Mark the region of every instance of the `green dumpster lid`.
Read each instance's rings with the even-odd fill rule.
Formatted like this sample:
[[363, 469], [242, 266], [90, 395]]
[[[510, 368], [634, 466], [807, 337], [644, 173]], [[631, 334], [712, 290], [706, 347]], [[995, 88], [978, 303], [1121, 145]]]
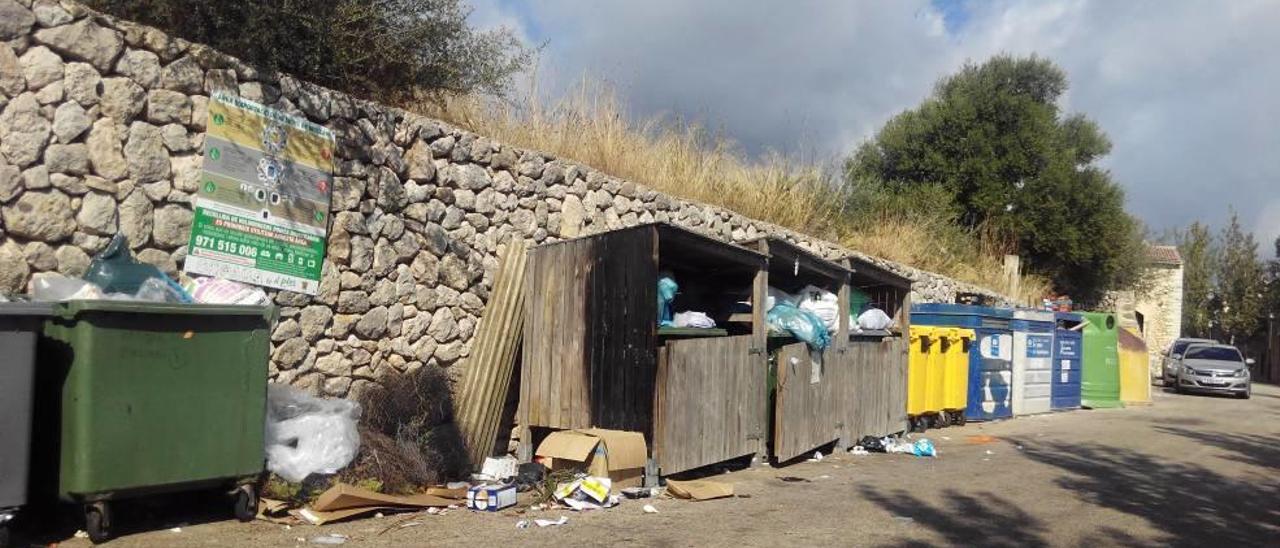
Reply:
[[147, 314], [229, 316], [260, 316], [269, 321], [275, 318], [276, 309], [272, 306], [223, 305], [167, 303], [139, 301], [103, 300], [73, 300], [57, 303], [57, 315], [69, 318], [84, 312], [113, 312]]
[[20, 301], [21, 302], [4, 302], [0, 303], [0, 316], [51, 316], [53, 313], [53, 303]]

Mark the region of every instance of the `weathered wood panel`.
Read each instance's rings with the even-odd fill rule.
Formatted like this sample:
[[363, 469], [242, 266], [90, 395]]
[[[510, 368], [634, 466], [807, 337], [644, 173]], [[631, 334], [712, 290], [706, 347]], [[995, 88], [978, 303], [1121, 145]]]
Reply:
[[457, 401], [457, 422], [465, 441], [472, 464], [478, 468], [487, 456], [492, 455], [517, 356], [524, 318], [524, 279], [527, 251], [523, 240], [515, 239], [507, 244], [494, 285], [492, 296], [485, 308]]
[[668, 475], [735, 458], [757, 453], [764, 430], [767, 404], [764, 355], [750, 352], [754, 345], [752, 335], [671, 341], [664, 346], [659, 364], [657, 391], [655, 397], [655, 429], [653, 454], [662, 474]]
[[773, 456], [779, 461], [790, 460], [840, 437], [841, 404], [839, 391], [843, 388], [835, 382], [842, 376], [834, 370], [840, 368], [841, 355], [834, 346], [824, 350], [819, 361], [813, 360], [809, 349], [805, 343], [795, 343], [777, 349], [777, 375], [773, 430]]
[[591, 263], [587, 261], [593, 249], [593, 241], [584, 239], [531, 249], [524, 282], [525, 312], [518, 421], [523, 426], [537, 426], [557, 428], [590, 428], [591, 411], [585, 388], [581, 386], [587, 372], [584, 347], [587, 329], [586, 300]]
[[834, 371], [842, 378], [840, 389], [836, 392], [842, 400], [838, 407], [842, 408], [846, 421], [839, 437], [851, 445], [865, 435], [882, 436], [906, 430], [906, 340], [901, 337], [854, 337], [844, 353], [841, 367]]

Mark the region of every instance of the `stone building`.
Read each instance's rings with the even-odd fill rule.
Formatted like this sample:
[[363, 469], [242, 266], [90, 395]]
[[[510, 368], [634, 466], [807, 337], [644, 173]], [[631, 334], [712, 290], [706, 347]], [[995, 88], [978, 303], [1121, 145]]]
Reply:
[[1152, 355], [1152, 375], [1158, 375], [1159, 356], [1181, 333], [1183, 290], [1183, 265], [1176, 246], [1152, 245], [1147, 248], [1148, 267], [1146, 273], [1149, 287], [1135, 296], [1134, 309], [1144, 338]]

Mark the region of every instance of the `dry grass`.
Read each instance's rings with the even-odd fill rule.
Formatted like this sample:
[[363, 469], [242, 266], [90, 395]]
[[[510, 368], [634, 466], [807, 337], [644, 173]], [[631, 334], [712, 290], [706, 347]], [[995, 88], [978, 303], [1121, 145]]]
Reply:
[[[555, 104], [543, 104], [535, 91], [516, 101], [495, 101], [471, 96], [411, 104], [411, 109], [508, 144], [547, 152], [584, 163], [617, 177], [631, 180], [667, 194], [723, 207], [870, 254], [1004, 292], [1010, 291], [1001, 273], [1001, 256], [1007, 246], [938, 218], [900, 215], [886, 211], [854, 217], [846, 209], [840, 178], [816, 163], [796, 161], [772, 153], [757, 161], [748, 160], [731, 140], [697, 126], [661, 118], [634, 121], [627, 116], [615, 93], [604, 86], [585, 82]], [[1021, 294], [1038, 299], [1049, 287], [1044, 279], [1024, 276]]]

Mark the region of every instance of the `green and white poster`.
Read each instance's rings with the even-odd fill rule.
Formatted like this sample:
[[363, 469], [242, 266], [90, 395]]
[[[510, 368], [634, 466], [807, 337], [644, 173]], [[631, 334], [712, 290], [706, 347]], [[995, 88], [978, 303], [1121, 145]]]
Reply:
[[200, 186], [195, 198], [195, 211], [184, 269], [188, 273], [212, 276], [253, 284], [314, 295], [318, 290], [326, 248], [333, 175], [334, 135], [330, 130], [302, 119], [236, 96], [218, 93], [211, 96]]

